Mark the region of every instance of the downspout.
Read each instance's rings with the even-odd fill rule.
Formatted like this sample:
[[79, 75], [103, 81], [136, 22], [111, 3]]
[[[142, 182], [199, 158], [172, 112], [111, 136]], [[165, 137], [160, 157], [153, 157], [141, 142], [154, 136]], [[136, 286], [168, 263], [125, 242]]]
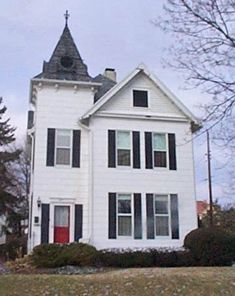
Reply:
[[33, 208], [33, 194], [32, 190], [33, 186], [32, 187], [33, 181], [33, 171], [32, 166], [33, 168], [33, 164], [34, 154], [33, 156], [34, 151], [34, 147], [35, 143], [34, 138], [34, 133], [28, 133], [28, 135], [31, 139], [31, 153], [30, 170], [30, 188], [29, 197], [28, 195], [30, 205], [29, 210], [30, 208], [29, 217], [29, 222], [28, 229], [29, 227], [28, 235], [30, 243], [30, 245], [28, 242], [28, 252], [31, 251], [32, 245], [32, 236], [33, 220], [32, 216]]
[[94, 192], [93, 187], [94, 189], [93, 182], [93, 135], [92, 131], [87, 125], [83, 124], [81, 120], [79, 120], [79, 125], [83, 128], [89, 132], [89, 171], [88, 190], [88, 225], [89, 223], [88, 232], [88, 243], [92, 244], [93, 234], [93, 196]]

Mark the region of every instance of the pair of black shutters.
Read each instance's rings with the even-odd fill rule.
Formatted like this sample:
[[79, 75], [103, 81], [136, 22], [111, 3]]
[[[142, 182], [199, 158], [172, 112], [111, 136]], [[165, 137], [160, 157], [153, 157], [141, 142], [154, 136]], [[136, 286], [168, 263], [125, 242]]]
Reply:
[[[109, 193], [109, 239], [117, 239], [117, 210], [116, 193]], [[179, 227], [178, 204], [178, 198], [177, 194], [171, 194], [170, 197], [171, 234], [171, 239], [179, 239]], [[146, 200], [147, 230], [147, 239], [155, 239], [155, 227], [154, 222], [155, 224], [154, 211], [154, 194], [146, 194]], [[142, 239], [142, 218], [141, 193], [134, 193], [134, 239]]]
[[[116, 131], [114, 130], [108, 130], [108, 167], [116, 167]], [[132, 133], [133, 155], [133, 168], [140, 168], [140, 133], [136, 131], [133, 131]]]
[[[109, 193], [109, 238], [112, 239], [116, 239], [117, 235], [116, 231], [117, 227], [117, 217], [116, 219], [117, 210], [116, 193]], [[141, 205], [141, 194], [139, 193], [134, 193], [134, 238], [137, 239], [142, 239], [142, 225], [141, 210], [142, 212]]]
[[[46, 165], [49, 166], [54, 166], [55, 164], [55, 133], [57, 131], [53, 128], [49, 128], [47, 132], [47, 154]], [[72, 152], [72, 167], [80, 167], [80, 145], [81, 131], [79, 130], [73, 130]]]
[[[49, 231], [50, 211], [50, 204], [42, 204], [41, 219], [41, 244], [47, 244], [49, 241]], [[83, 218], [83, 205], [79, 204], [76, 204], [75, 207], [75, 215], [74, 234], [74, 241], [79, 241], [80, 238], [82, 238]]]
[[[116, 167], [116, 131], [114, 130], [108, 130], [108, 167]], [[145, 132], [145, 165], [146, 169], [153, 169], [153, 157], [152, 132]], [[168, 137], [168, 147], [169, 165], [169, 169], [171, 170], [175, 170], [177, 169], [176, 160], [176, 151], [175, 134], [169, 132]], [[140, 132], [136, 131], [132, 131], [133, 157], [133, 168], [140, 168]]]

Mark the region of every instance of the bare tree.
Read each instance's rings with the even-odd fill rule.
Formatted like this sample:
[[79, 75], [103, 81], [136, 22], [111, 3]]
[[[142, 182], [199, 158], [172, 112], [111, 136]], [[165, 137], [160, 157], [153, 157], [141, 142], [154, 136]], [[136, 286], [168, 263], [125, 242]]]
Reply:
[[[203, 105], [206, 111], [204, 120], [209, 121], [214, 125], [224, 119], [231, 117], [235, 101], [235, 4], [235, 0], [167, 0], [164, 6], [165, 16], [155, 21], [156, 25], [161, 27], [166, 32], [172, 33], [172, 43], [170, 47], [170, 54], [167, 55], [168, 64], [185, 73], [187, 84], [200, 88], [212, 97], [211, 103]], [[168, 57], [173, 57], [170, 61]]]
[[27, 150], [27, 144], [19, 145], [12, 145], [12, 151], [16, 150], [21, 151], [19, 157], [9, 168], [9, 173], [11, 177], [12, 183], [9, 193], [14, 197], [14, 202], [11, 208], [8, 209], [7, 221], [6, 230], [10, 229], [16, 234], [21, 235], [22, 233], [21, 225], [22, 221], [28, 219], [28, 200], [30, 180], [30, 161], [29, 156]]

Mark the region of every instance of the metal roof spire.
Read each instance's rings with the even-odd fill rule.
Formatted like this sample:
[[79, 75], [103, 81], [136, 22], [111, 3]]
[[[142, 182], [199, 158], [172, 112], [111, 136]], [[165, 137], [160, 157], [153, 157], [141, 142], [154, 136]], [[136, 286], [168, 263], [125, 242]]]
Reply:
[[68, 24], [68, 19], [70, 16], [70, 14], [69, 14], [67, 9], [65, 15], [64, 13], [65, 20], [65, 24], [66, 28]]

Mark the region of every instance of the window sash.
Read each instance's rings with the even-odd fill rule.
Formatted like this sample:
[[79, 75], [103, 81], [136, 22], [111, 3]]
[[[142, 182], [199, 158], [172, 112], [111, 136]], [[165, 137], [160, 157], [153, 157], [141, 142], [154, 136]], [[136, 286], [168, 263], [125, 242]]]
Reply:
[[166, 142], [166, 134], [164, 133], [154, 133], [153, 136], [153, 150], [156, 151], [166, 151], [167, 147]]
[[[133, 208], [132, 201], [132, 195], [130, 194], [117, 194], [117, 232], [118, 236], [123, 237], [128, 237], [132, 236], [133, 232], [133, 211], [132, 206]], [[118, 211], [120, 210], [119, 201], [126, 201], [130, 202], [129, 209], [126, 209], [129, 211]]]
[[117, 139], [116, 156], [117, 162], [117, 166], [131, 166], [131, 154], [132, 148], [131, 150], [132, 145], [131, 132], [129, 131], [117, 131], [116, 134]]
[[117, 165], [120, 166], [130, 166], [131, 164], [131, 150], [123, 149], [117, 149]]
[[56, 137], [55, 152], [56, 150], [55, 157], [55, 164], [58, 165], [70, 165], [71, 163], [71, 154], [72, 148], [71, 150], [72, 142], [72, 137], [71, 130], [61, 129], [57, 129], [56, 132]]
[[167, 145], [168, 147], [167, 138], [167, 134], [165, 133], [153, 133], [152, 137], [153, 147], [153, 161], [154, 167], [166, 168], [168, 165], [167, 156], [168, 158], [168, 154], [167, 152], [168, 150]]
[[65, 148], [63, 147], [67, 148], [70, 147], [71, 143], [71, 131], [69, 130], [65, 130], [60, 129], [56, 130], [56, 147], [60, 147]]
[[[155, 226], [155, 236], [169, 236], [171, 232], [170, 231], [171, 223], [170, 218], [171, 220], [170, 213], [170, 200], [169, 195], [163, 195], [155, 194], [154, 197], [154, 206]], [[158, 210], [156, 207], [156, 203], [159, 202], [164, 202], [165, 200], [166, 204], [163, 208], [158, 211]]]
[[130, 131], [117, 131], [117, 148], [120, 149], [130, 149], [131, 147], [131, 140]]
[[70, 148], [56, 148], [56, 164], [59, 165], [69, 165], [70, 163], [70, 157], [71, 159], [70, 152]]
[[155, 235], [158, 236], [169, 236], [169, 216], [165, 215], [156, 215], [155, 218]]
[[131, 211], [131, 197], [128, 195], [120, 195], [118, 198], [118, 214], [129, 214], [133, 213]]
[[[155, 200], [154, 198], [155, 203], [154, 205], [155, 213], [156, 215], [160, 214], [167, 215], [169, 214], [169, 199], [167, 195], [155, 195]], [[165, 205], [163, 204], [164, 202], [165, 204]], [[159, 208], [157, 207], [158, 205], [159, 207]]]

